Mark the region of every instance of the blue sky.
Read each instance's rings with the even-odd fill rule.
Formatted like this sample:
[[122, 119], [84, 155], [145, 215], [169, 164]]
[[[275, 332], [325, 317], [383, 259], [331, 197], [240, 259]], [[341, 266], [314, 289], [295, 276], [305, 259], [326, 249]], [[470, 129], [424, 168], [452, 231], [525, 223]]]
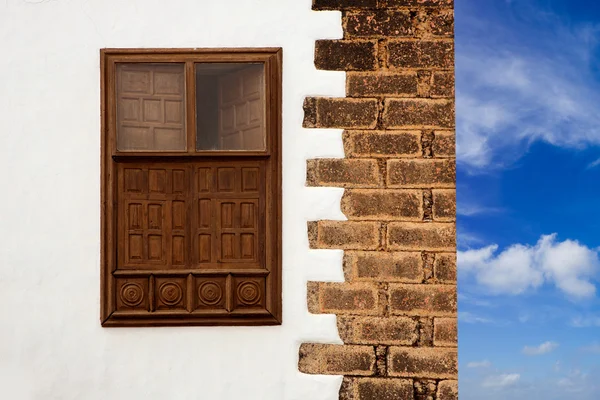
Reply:
[[458, 173], [457, 179], [459, 256], [459, 380], [461, 400], [500, 399], [548, 400], [574, 398], [581, 400], [600, 399], [600, 294], [598, 290], [600, 237], [600, 122], [600, 2], [584, 0], [456, 0], [457, 150]]

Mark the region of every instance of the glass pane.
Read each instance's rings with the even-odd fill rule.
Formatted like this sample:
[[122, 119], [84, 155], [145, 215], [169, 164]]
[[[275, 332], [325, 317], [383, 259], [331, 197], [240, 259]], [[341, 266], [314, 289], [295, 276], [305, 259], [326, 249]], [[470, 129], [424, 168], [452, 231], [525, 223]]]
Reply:
[[265, 101], [264, 65], [247, 63], [202, 63], [196, 65], [196, 125], [197, 150], [249, 150], [256, 151], [265, 150], [266, 146]]
[[166, 64], [131, 63], [127, 64], [117, 64], [116, 94], [117, 100], [117, 149], [121, 151], [175, 151], [186, 150], [185, 97], [185, 71], [184, 64]]

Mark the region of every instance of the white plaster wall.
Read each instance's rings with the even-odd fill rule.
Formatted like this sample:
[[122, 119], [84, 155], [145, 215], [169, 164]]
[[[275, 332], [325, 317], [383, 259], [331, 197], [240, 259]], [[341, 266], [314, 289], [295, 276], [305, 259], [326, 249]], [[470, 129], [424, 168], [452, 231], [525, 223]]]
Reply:
[[[340, 343], [333, 315], [310, 315], [306, 308], [306, 280], [342, 280], [341, 251], [309, 251], [305, 221], [321, 218], [345, 219], [338, 208], [342, 190], [304, 187], [306, 158], [343, 156], [340, 132], [302, 129], [302, 102], [306, 95], [343, 96], [344, 73], [316, 71], [312, 60], [315, 39], [341, 37], [339, 12], [311, 12], [311, 0], [0, 0], [0, 399], [60, 399], [64, 400], [153, 399], [335, 400], [342, 377], [310, 376], [297, 372], [298, 346], [305, 341]], [[233, 327], [102, 329], [99, 322], [100, 142], [99, 48], [107, 47], [239, 47], [284, 47], [283, 152], [283, 296], [283, 326], [273, 327]]]

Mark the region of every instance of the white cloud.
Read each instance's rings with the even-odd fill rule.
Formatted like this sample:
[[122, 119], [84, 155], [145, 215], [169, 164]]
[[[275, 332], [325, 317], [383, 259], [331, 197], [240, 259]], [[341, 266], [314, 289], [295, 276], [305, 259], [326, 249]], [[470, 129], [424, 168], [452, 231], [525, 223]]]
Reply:
[[592, 327], [600, 327], [600, 317], [596, 316], [576, 316], [571, 319], [571, 326], [579, 328]]
[[526, 355], [541, 355], [549, 353], [556, 349], [559, 344], [551, 341], [547, 341], [537, 346], [525, 346], [522, 352]]
[[520, 379], [520, 374], [513, 373], [513, 374], [492, 375], [485, 378], [480, 386], [487, 388], [502, 388], [516, 384]]
[[483, 206], [473, 203], [467, 203], [463, 201], [459, 201], [457, 204], [457, 215], [462, 216], [474, 216], [484, 214], [491, 214], [498, 213], [502, 211], [502, 209], [493, 207], [487, 207]]
[[[600, 107], [600, 94], [590, 66], [590, 60], [597, 43], [598, 25], [583, 24], [577, 25], [567, 24], [554, 16], [547, 14], [537, 20], [544, 26], [544, 34], [528, 30], [537, 24], [526, 24], [519, 29], [520, 35], [516, 36], [490, 21], [471, 23], [468, 18], [463, 18], [462, 36], [470, 38], [457, 45], [456, 63], [457, 79], [457, 161], [474, 174], [490, 167], [502, 167], [512, 163], [527, 150], [528, 145], [536, 141], [541, 141], [557, 146], [576, 149], [600, 144], [600, 115], [594, 111]], [[523, 41], [519, 36], [527, 35], [529, 40]]]
[[492, 245], [478, 249], [474, 249], [458, 252], [458, 261], [459, 271], [464, 274], [473, 274], [479, 284], [489, 289], [492, 294], [520, 294], [528, 290], [537, 288], [546, 283], [551, 283], [573, 300], [594, 297], [596, 289], [591, 280], [594, 278], [600, 264], [597, 252], [573, 240], [557, 241], [556, 234], [542, 236], [534, 246], [515, 244], [498, 253], [498, 245]]
[[596, 166], [600, 165], [600, 158], [592, 162], [587, 165], [587, 169], [591, 169], [596, 167]]
[[478, 361], [470, 362], [467, 365], [468, 368], [486, 368], [491, 366], [491, 362], [490, 362], [487, 360], [483, 360], [483, 361], [476, 362]]
[[476, 315], [469, 312], [458, 312], [458, 320], [465, 323], [473, 323], [471, 324], [478, 323], [489, 324], [493, 323], [493, 321], [487, 318], [481, 317]]

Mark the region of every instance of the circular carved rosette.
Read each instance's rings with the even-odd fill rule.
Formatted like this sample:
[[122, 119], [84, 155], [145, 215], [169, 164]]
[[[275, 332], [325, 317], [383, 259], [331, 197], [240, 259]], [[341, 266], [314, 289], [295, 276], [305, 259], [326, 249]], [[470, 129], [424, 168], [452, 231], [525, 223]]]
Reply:
[[245, 305], [251, 306], [256, 304], [260, 302], [261, 298], [261, 289], [258, 283], [251, 281], [246, 281], [239, 284], [237, 288], [237, 297], [240, 302]]
[[144, 292], [142, 286], [137, 283], [127, 283], [122, 286], [120, 294], [120, 298], [124, 305], [131, 307], [135, 307], [141, 304], [143, 300], [144, 296]]
[[183, 291], [181, 287], [176, 283], [172, 282], [168, 282], [162, 284], [159, 289], [159, 298], [162, 303], [169, 306], [174, 306], [178, 304], [182, 300], [183, 296]]
[[198, 290], [198, 296], [201, 302], [207, 305], [214, 305], [218, 304], [221, 300], [223, 296], [223, 292], [221, 287], [218, 283], [211, 281], [207, 281], [199, 285]]

